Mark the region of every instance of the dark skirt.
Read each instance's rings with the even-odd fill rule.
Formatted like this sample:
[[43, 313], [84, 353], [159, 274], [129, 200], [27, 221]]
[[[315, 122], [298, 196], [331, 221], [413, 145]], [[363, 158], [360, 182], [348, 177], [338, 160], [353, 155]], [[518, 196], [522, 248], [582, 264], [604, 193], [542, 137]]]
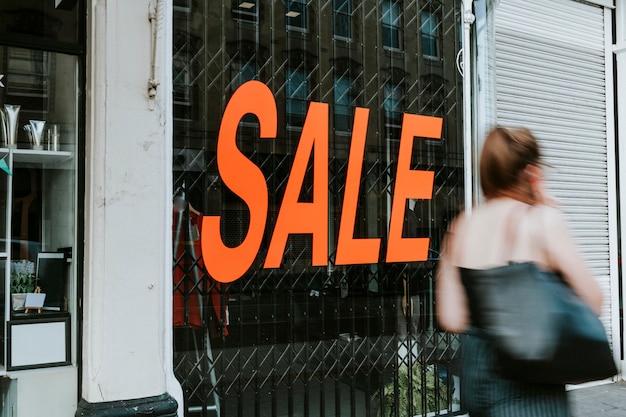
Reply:
[[495, 352], [489, 340], [478, 329], [474, 329], [467, 334], [463, 336], [461, 345], [462, 353], [461, 378], [461, 407], [469, 412], [470, 417], [569, 417], [570, 413], [566, 390], [564, 385], [526, 383], [503, 379], [496, 374], [495, 367]]

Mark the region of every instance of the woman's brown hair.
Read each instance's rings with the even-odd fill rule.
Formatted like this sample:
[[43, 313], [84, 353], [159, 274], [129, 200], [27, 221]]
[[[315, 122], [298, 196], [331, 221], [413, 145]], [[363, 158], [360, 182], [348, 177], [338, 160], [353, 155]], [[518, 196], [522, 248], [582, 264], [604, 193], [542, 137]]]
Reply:
[[524, 186], [521, 174], [528, 165], [541, 165], [541, 159], [539, 146], [534, 135], [527, 128], [509, 129], [498, 126], [491, 130], [485, 140], [480, 159], [480, 182], [484, 195], [488, 199], [504, 195], [511, 191], [516, 192], [525, 191], [517, 189]]

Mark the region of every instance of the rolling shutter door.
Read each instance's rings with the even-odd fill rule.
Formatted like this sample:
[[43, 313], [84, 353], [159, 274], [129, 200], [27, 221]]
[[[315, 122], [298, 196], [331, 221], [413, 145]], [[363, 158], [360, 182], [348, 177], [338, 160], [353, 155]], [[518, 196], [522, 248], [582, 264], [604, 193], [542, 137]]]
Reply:
[[607, 146], [607, 95], [605, 49], [605, 30], [610, 34], [610, 28], [605, 28], [604, 8], [571, 0], [501, 0], [495, 11], [497, 122], [505, 126], [524, 126], [530, 128], [540, 139], [544, 157], [554, 167], [547, 170], [548, 187], [561, 204], [580, 249], [605, 293], [605, 307], [601, 318], [612, 341], [611, 307], [610, 303], [612, 286], [610, 262], [610, 217], [615, 212], [609, 209], [610, 193], [616, 192], [608, 186], [613, 183], [609, 178], [609, 150]]

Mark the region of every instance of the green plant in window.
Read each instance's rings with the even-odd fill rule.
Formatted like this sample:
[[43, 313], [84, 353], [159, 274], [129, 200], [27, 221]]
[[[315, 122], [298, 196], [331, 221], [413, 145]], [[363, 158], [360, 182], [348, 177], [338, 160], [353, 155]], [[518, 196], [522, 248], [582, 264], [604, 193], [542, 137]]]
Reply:
[[33, 292], [35, 288], [34, 265], [33, 261], [23, 260], [11, 262], [11, 270], [10, 281], [11, 293], [22, 293]]
[[[412, 368], [412, 371], [409, 376], [409, 369], [407, 365], [402, 365], [398, 368], [397, 377], [397, 391], [393, 380], [387, 383], [382, 390], [382, 407], [377, 414], [378, 417], [395, 416], [396, 402], [398, 411], [397, 417], [409, 417], [425, 415], [428, 413], [439, 411], [438, 408], [447, 409], [448, 401], [448, 394], [445, 383], [441, 380], [437, 382], [436, 368], [433, 366], [427, 366], [425, 376], [425, 386], [423, 385], [422, 372], [422, 365], [415, 363]], [[380, 404], [380, 392], [374, 394], [374, 404]], [[423, 395], [426, 395], [426, 410], [423, 410]], [[409, 401], [411, 401], [413, 414], [409, 416]], [[412, 387], [412, 396], [409, 396], [409, 391]]]

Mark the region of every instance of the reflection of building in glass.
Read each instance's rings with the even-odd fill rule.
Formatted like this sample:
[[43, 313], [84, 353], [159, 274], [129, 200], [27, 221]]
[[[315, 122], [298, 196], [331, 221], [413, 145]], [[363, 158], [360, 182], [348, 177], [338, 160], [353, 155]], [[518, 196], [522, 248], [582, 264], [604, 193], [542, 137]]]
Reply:
[[[174, 188], [185, 186], [186, 198], [201, 212], [221, 216], [223, 240], [233, 247], [245, 240], [249, 219], [248, 207], [219, 180], [215, 151], [222, 113], [232, 93], [247, 80], [260, 80], [275, 94], [279, 129], [275, 139], [260, 139], [255, 115], [243, 117], [237, 135], [238, 148], [264, 172], [270, 198], [265, 238], [254, 265], [243, 278], [231, 284], [226, 291], [205, 274], [199, 282], [192, 274], [183, 274], [174, 291], [189, 301], [201, 294], [214, 308], [203, 310], [210, 338], [203, 344], [202, 329], [177, 328], [175, 346], [178, 375], [188, 391], [188, 410], [214, 406], [214, 392], [232, 412], [247, 410], [255, 390], [237, 386], [252, 381], [270, 394], [268, 404], [258, 403], [265, 414], [272, 415], [270, 403], [288, 392], [293, 398], [292, 415], [302, 415], [310, 405], [303, 398], [318, 398], [336, 384], [333, 394], [316, 406], [331, 410], [338, 404], [358, 412], [380, 408], [378, 393], [395, 375], [392, 359], [402, 352], [401, 359], [422, 362], [419, 372], [434, 372], [441, 394], [435, 402], [439, 410], [451, 410], [456, 405], [444, 394], [452, 384], [453, 361], [458, 347], [455, 337], [442, 344], [433, 315], [432, 281], [442, 235], [450, 218], [459, 210], [463, 194], [461, 103], [461, 79], [455, 61], [459, 49], [460, 11], [455, 1], [422, 1], [409, 4], [383, 0], [374, 7], [350, 0], [294, 1], [279, 2], [210, 2], [189, 12], [175, 12], [175, 30], [187, 38], [176, 39], [174, 77], [181, 92], [187, 91], [188, 102], [175, 101], [175, 114], [194, 115], [175, 119], [174, 146], [180, 156], [185, 148], [204, 155], [205, 167], [200, 171], [177, 164]], [[262, 267], [311, 101], [329, 104], [329, 259], [326, 267], [311, 267], [311, 235], [290, 235], [280, 269], [270, 270]], [[432, 238], [428, 262], [399, 265], [385, 264], [385, 244], [404, 113], [441, 117], [444, 123], [441, 139], [414, 139], [411, 168], [436, 172], [432, 199], [407, 202], [404, 236]], [[334, 261], [356, 107], [369, 109], [354, 234], [355, 238], [381, 238], [380, 262], [372, 265], [334, 265]], [[312, 201], [313, 170], [311, 160], [300, 193], [300, 202]], [[208, 352], [223, 359], [202, 367], [192, 366]], [[349, 348], [362, 365], [351, 368], [349, 357], [340, 352]], [[229, 311], [230, 322], [217, 313]], [[358, 399], [351, 407], [350, 395]]]

